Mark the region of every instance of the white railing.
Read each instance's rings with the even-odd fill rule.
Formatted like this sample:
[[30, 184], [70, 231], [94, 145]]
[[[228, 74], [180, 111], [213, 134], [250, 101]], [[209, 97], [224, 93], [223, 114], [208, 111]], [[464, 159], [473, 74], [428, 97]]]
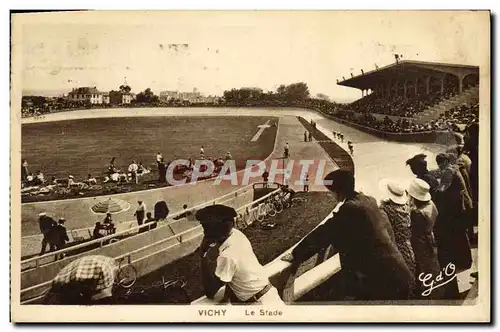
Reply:
[[[130, 228], [124, 230], [120, 232], [109, 235], [83, 243], [56, 251], [34, 257], [21, 261], [21, 265], [25, 265], [30, 263], [35, 262], [35, 268], [38, 268], [40, 265], [40, 260], [41, 260], [61, 254], [98, 244], [102, 247], [104, 243], [114, 238], [121, 236], [128, 235], [132, 233], [137, 232], [141, 229], [148, 226], [144, 223], [143, 225]], [[239, 193], [249, 190], [252, 185], [251, 184], [230, 193], [229, 193], [210, 201], [188, 209], [175, 213], [166, 219], [172, 219], [187, 212], [199, 209], [211, 204], [214, 204], [218, 201], [224, 198], [231, 197], [227, 199], [220, 202], [221, 203], [227, 202], [235, 197], [237, 197]], [[168, 224], [171, 225], [181, 220], [175, 220]]]
[[[141, 261], [171, 249], [185, 242], [196, 238], [203, 235], [203, 233], [196, 233], [195, 231], [203, 229], [201, 225], [199, 225], [171, 236], [147, 245], [130, 252], [121, 255], [114, 258], [118, 260], [126, 258], [128, 263], [131, 264], [137, 263]], [[138, 254], [151, 248], [172, 240], [177, 238], [178, 242], [149, 254], [134, 260], [132, 256]], [[259, 203], [280, 192], [280, 187], [258, 199], [235, 209], [238, 212], [246, 209], [251, 206]], [[38, 289], [48, 288], [51, 284], [53, 280], [51, 280], [32, 286], [31, 286], [21, 290], [21, 297], [25, 294]], [[42, 298], [45, 295], [41, 295], [25, 300], [20, 304], [26, 304], [34, 302]], [[260, 208], [260, 204], [249, 210], [250, 212]], [[201, 205], [198, 207], [203, 207], [211, 204], [210, 202]], [[183, 238], [190, 233], [194, 233], [196, 234]], [[253, 186], [256, 184], [252, 184], [241, 189], [248, 188], [249, 186]]]

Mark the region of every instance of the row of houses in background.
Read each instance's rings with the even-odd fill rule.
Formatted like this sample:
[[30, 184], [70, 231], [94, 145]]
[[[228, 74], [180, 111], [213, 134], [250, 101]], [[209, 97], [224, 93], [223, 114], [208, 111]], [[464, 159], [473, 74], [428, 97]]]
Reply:
[[[95, 87], [83, 87], [75, 88], [70, 92], [68, 93], [67, 98], [70, 101], [80, 102], [81, 101], [86, 102], [88, 101], [92, 104], [130, 104], [135, 99], [136, 95], [129, 92], [121, 91], [101, 92]], [[159, 101], [167, 103], [175, 100], [182, 101], [186, 101], [192, 103], [215, 103], [220, 99], [215, 96], [203, 96], [195, 87], [192, 92], [164, 91], [160, 92]]]
[[195, 87], [192, 92], [166, 91], [161, 91], [159, 97], [159, 101], [167, 103], [176, 100], [182, 101], [186, 101], [192, 103], [216, 103], [220, 99], [216, 96], [203, 96]]
[[67, 98], [69, 101], [76, 102], [86, 102], [88, 101], [92, 104], [130, 104], [135, 98], [135, 94], [121, 91], [101, 92], [95, 87], [83, 87], [75, 88], [70, 92], [68, 93]]

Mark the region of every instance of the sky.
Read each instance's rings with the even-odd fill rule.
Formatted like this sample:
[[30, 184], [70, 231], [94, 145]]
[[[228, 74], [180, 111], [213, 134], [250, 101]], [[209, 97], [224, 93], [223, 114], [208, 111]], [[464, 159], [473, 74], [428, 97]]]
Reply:
[[479, 40], [476, 36], [489, 30], [488, 21], [473, 12], [346, 12], [321, 11], [301, 12], [294, 11], [271, 12], [112, 12], [41, 14], [22, 18], [21, 40], [14, 39], [13, 47], [22, 47], [22, 90], [54, 90], [67, 91], [79, 86], [95, 86], [102, 91], [117, 89], [125, 80], [136, 94], [149, 87], [156, 93], [165, 90], [191, 91], [195, 87], [205, 95], [222, 95], [224, 90], [242, 87], [259, 87], [265, 90], [274, 90], [281, 84], [307, 82], [312, 95], [323, 93], [338, 101], [351, 101], [361, 97], [360, 90], [336, 85], [336, 79], [360, 74], [360, 69], [368, 71], [394, 62], [394, 53], [403, 54], [403, 59], [479, 65], [485, 55], [478, 52]]

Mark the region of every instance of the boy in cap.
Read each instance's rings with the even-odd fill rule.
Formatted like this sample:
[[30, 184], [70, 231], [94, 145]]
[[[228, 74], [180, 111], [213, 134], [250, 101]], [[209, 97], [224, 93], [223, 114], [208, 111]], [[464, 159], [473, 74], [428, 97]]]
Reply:
[[264, 269], [258, 260], [247, 237], [238, 230], [233, 228], [234, 224], [234, 219], [237, 215], [236, 211], [230, 207], [222, 205], [210, 205], [198, 211], [195, 216], [200, 222], [204, 231], [204, 237], [200, 247], [201, 259], [202, 280], [206, 296], [210, 299], [214, 297], [222, 286], [226, 285], [226, 291], [225, 298], [229, 298], [232, 303], [257, 304], [283, 304], [276, 289], [271, 285]]

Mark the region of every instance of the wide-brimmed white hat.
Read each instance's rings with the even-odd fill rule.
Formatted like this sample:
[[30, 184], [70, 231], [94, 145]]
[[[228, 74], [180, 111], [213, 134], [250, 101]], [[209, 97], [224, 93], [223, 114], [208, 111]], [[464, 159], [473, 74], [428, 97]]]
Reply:
[[380, 187], [384, 199], [389, 199], [393, 202], [397, 204], [402, 205], [407, 203], [407, 195], [404, 188], [398, 182], [387, 179], [383, 179], [380, 183], [379, 187]]
[[426, 202], [431, 200], [431, 196], [429, 191], [430, 187], [428, 183], [421, 179], [414, 179], [410, 184], [408, 191], [408, 194], [412, 197], [420, 201]]

